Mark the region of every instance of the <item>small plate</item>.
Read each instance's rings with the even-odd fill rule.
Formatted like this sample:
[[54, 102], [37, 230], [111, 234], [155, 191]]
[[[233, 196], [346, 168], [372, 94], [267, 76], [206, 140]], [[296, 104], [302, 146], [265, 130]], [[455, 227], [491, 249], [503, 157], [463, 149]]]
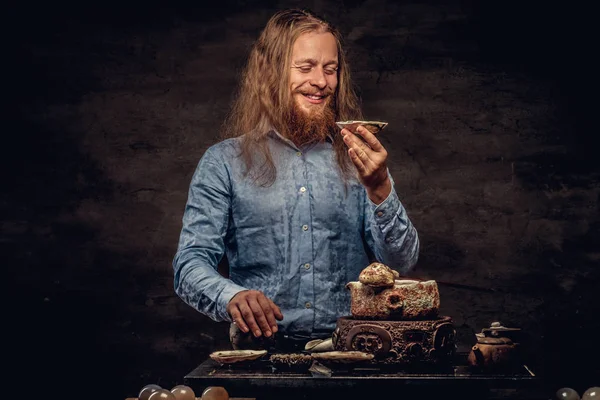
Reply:
[[229, 351], [220, 351], [214, 352], [210, 354], [210, 358], [218, 362], [225, 364], [229, 364], [241, 362], [253, 361], [257, 359], [262, 357], [267, 354], [267, 350], [233, 350]]
[[371, 133], [376, 134], [380, 131], [384, 129], [388, 124], [387, 122], [377, 121], [366, 121], [353, 120], [349, 121], [340, 121], [335, 124], [341, 129], [345, 128], [349, 130], [354, 133], [355, 133], [358, 126], [361, 125], [368, 129]]

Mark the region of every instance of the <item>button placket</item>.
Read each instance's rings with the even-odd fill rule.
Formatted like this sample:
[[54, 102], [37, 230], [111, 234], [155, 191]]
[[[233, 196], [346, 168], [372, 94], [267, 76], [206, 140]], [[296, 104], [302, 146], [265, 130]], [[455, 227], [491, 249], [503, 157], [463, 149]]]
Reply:
[[311, 158], [310, 153], [305, 154], [301, 151], [297, 151], [296, 154], [298, 160], [294, 169], [294, 185], [298, 202], [297, 215], [296, 223], [299, 223], [298, 243], [302, 250], [303, 257], [299, 260], [298, 268], [300, 272], [300, 278], [301, 286], [300, 291], [299, 306], [306, 310], [304, 318], [307, 318], [307, 324], [311, 317], [309, 316], [315, 313], [314, 304], [310, 301], [315, 298], [315, 293], [314, 270], [310, 256], [313, 252], [312, 239], [312, 233], [311, 197], [309, 194], [309, 187], [311, 172], [306, 161]]

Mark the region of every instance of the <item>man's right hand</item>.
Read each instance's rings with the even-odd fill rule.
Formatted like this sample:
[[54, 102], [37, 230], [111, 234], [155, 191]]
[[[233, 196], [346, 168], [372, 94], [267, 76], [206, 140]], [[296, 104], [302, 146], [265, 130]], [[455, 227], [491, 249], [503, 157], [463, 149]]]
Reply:
[[246, 290], [238, 293], [231, 299], [227, 306], [227, 311], [232, 318], [234, 323], [245, 333], [252, 332], [255, 337], [259, 337], [264, 334], [267, 338], [278, 331], [276, 320], [282, 320], [283, 316], [278, 306], [261, 292], [256, 290]]

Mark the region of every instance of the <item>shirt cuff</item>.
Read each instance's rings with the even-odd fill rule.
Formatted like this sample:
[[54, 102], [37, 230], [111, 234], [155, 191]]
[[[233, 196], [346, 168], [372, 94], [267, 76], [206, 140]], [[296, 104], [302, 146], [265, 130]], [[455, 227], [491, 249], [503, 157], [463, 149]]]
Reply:
[[221, 319], [225, 321], [232, 322], [232, 318], [227, 311], [227, 306], [232, 298], [238, 293], [249, 289], [247, 289], [235, 283], [228, 279], [226, 285], [219, 296], [218, 303], [218, 309], [217, 311]]
[[397, 215], [401, 215], [401, 209], [402, 205], [395, 190], [393, 185], [390, 193], [386, 199], [381, 203], [379, 205], [375, 205], [372, 201], [370, 201], [373, 208], [375, 222], [380, 226], [385, 225]]

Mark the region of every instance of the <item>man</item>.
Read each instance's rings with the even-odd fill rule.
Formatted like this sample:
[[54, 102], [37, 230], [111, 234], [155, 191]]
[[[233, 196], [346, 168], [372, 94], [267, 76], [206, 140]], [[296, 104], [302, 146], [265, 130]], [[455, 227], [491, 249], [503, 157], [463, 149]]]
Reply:
[[[310, 339], [330, 336], [339, 317], [349, 314], [350, 298], [346, 283], [357, 280], [360, 271], [376, 259], [406, 275], [416, 264], [419, 248], [418, 235], [399, 200], [386, 165], [387, 152], [375, 136], [362, 126], [355, 133], [337, 128], [334, 121], [361, 119], [361, 112], [353, 90], [338, 31], [322, 19], [304, 10], [286, 10], [275, 14], [269, 21], [251, 51], [232, 112], [225, 125], [226, 139], [208, 149], [202, 157], [191, 182], [178, 249], [173, 262], [175, 290], [185, 302], [216, 321], [229, 321], [257, 337], [270, 338], [278, 331], [287, 337]], [[223, 256], [227, 257], [230, 269], [229, 280], [217, 273], [217, 266]]]

